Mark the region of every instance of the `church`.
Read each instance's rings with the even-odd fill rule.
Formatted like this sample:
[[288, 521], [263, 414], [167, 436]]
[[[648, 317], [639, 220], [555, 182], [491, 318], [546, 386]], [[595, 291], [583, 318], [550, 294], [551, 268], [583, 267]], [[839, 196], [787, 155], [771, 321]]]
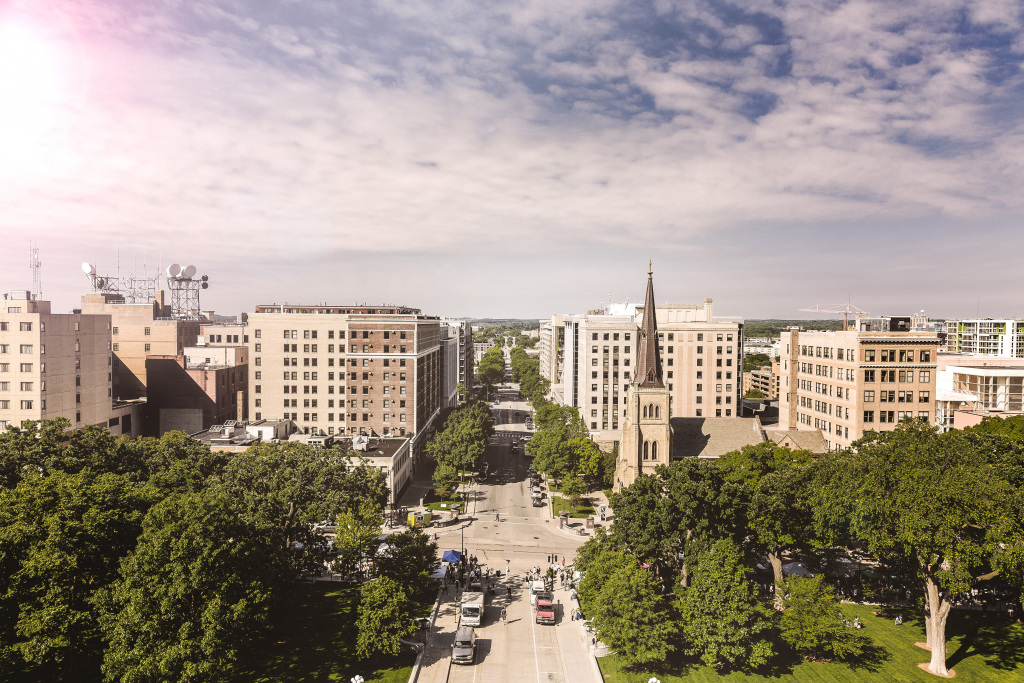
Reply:
[[[641, 474], [653, 474], [656, 467], [680, 458], [695, 457], [717, 457], [725, 453], [765, 441], [767, 437], [758, 417], [746, 418], [718, 413], [713, 417], [703, 417], [699, 408], [694, 416], [672, 416], [672, 385], [665, 383], [653, 285], [653, 273], [649, 267], [642, 321], [637, 332], [637, 352], [635, 369], [625, 394], [614, 485], [616, 492], [629, 485]], [[676, 382], [693, 380], [698, 390], [702, 379], [701, 361], [695, 359], [696, 364], [692, 371], [675, 366]], [[737, 342], [742, 346], [741, 326]], [[677, 344], [683, 335], [676, 331]]]
[[619, 453], [616, 465], [614, 490], [619, 491], [630, 484], [641, 474], [653, 473], [655, 466], [670, 462], [672, 450], [672, 434], [670, 420], [670, 392], [664, 381], [658, 335], [653, 284], [653, 271], [649, 268], [642, 322], [638, 333], [637, 364], [626, 394]]

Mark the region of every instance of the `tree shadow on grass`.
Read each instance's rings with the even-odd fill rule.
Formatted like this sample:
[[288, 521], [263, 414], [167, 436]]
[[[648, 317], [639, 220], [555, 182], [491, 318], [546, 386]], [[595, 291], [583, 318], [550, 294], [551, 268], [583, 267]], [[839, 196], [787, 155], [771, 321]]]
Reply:
[[369, 681], [378, 680], [394, 669], [413, 665], [416, 654], [409, 653], [367, 661], [359, 659], [355, 653], [359, 596], [359, 588], [324, 582], [315, 582], [310, 584], [294, 584], [289, 587], [281, 603], [272, 614], [272, 627], [268, 639], [257, 644], [250, 654], [249, 665], [241, 669], [235, 680], [262, 683], [317, 683], [335, 677], [345, 681], [359, 673]]
[[1024, 664], [1024, 626], [1013, 623], [1003, 616], [974, 612], [963, 612], [958, 610], [951, 612], [946, 628], [947, 644], [947, 667], [951, 668], [970, 657], [981, 656], [987, 665], [1002, 671], [1012, 671]]

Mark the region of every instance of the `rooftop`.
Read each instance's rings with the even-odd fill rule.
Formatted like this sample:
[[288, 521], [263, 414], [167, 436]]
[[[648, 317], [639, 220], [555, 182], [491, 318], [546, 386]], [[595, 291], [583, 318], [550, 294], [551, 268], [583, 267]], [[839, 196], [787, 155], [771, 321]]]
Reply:
[[673, 460], [693, 457], [716, 458], [749, 445], [754, 445], [764, 442], [766, 438], [758, 418], [723, 418], [677, 417], [671, 419]]
[[292, 304], [275, 304], [266, 305], [256, 305], [255, 313], [312, 314], [359, 315], [421, 315], [421, 309], [389, 304], [375, 305], [338, 305], [318, 304], [314, 305]]

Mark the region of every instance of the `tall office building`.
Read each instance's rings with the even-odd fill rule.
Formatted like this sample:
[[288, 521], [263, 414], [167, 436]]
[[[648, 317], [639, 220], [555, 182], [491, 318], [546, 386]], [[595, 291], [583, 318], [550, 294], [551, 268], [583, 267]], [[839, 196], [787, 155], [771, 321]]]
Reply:
[[112, 376], [110, 340], [111, 318], [107, 315], [73, 314], [53, 314], [49, 301], [33, 300], [28, 292], [19, 292], [0, 301], [0, 429], [27, 421], [66, 417], [74, 428], [92, 425], [107, 427], [112, 415]]
[[421, 453], [429, 426], [439, 413], [442, 399], [442, 353], [439, 318], [422, 315], [418, 308], [396, 307], [272, 305], [260, 305], [248, 318], [249, 349], [249, 419], [291, 419], [305, 434], [411, 436], [414, 457]]
[[[565, 316], [557, 350], [542, 326], [542, 359], [546, 354], [545, 368], [561, 367], [561, 382], [552, 392], [558, 402], [578, 408], [594, 439], [604, 448], [612, 448], [619, 440], [619, 431], [625, 407], [625, 394], [638, 362], [640, 325], [645, 315], [645, 305], [613, 304], [601, 311]], [[739, 417], [742, 385], [743, 322], [741, 318], [717, 318], [713, 316], [712, 300], [708, 298], [700, 305], [660, 304], [655, 306], [659, 353], [663, 361], [663, 378], [670, 397], [668, 417]], [[551, 340], [556, 338], [554, 322], [558, 317], [552, 319]]]
[[474, 369], [474, 360], [472, 330], [468, 320], [446, 318], [442, 317], [440, 321], [442, 326], [446, 326], [450, 329], [449, 336], [457, 340], [458, 344], [458, 367], [457, 382], [462, 384], [468, 392], [473, 386], [475, 380]]
[[793, 430], [821, 430], [829, 449], [847, 447], [867, 432], [891, 430], [905, 417], [919, 418], [931, 424], [934, 420], [938, 338], [935, 333], [911, 330], [908, 318], [857, 318], [857, 330], [824, 332], [818, 331], [803, 332], [793, 328], [782, 335], [779, 398], [779, 426]]

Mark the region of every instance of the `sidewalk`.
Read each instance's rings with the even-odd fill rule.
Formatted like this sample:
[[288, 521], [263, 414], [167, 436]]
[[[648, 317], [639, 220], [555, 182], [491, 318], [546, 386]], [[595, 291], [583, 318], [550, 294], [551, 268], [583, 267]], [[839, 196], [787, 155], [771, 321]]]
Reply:
[[437, 615], [429, 633], [421, 662], [421, 666], [416, 683], [447, 683], [451, 661], [451, 647], [454, 640], [458, 614], [458, 603], [451, 599], [455, 592], [453, 586], [446, 597], [442, 591]]

